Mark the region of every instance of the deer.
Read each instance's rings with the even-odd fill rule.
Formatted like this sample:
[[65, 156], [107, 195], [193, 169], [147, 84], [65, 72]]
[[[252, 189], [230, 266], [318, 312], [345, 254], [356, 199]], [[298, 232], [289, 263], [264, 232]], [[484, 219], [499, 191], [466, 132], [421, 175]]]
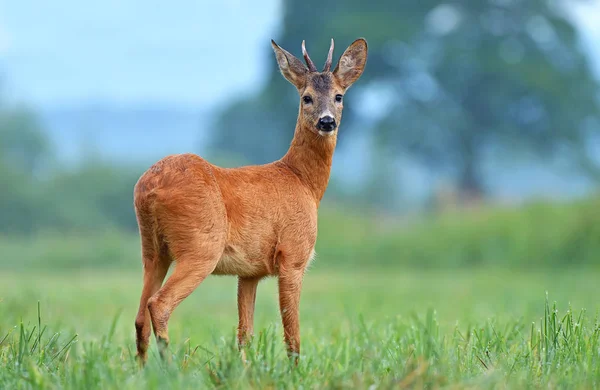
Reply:
[[[297, 89], [300, 99], [298, 116], [292, 141], [286, 154], [279, 160], [263, 165], [251, 165], [234, 168], [219, 167], [192, 153], [170, 155], [157, 162], [144, 172], [135, 185], [133, 200], [140, 237], [143, 269], [143, 284], [138, 312], [135, 320], [137, 357], [142, 367], [146, 362], [152, 326], [161, 358], [168, 360], [168, 321], [175, 308], [186, 298], [210, 275], [238, 276], [237, 293], [238, 317], [237, 342], [240, 349], [250, 341], [253, 334], [255, 301], [258, 282], [267, 277], [277, 277], [279, 305], [287, 354], [297, 360], [300, 353], [300, 331], [299, 308], [303, 278], [308, 265], [315, 255], [318, 209], [327, 188], [342, 115], [344, 94], [363, 73], [367, 58], [367, 41], [360, 37], [349, 45], [340, 58], [335, 69], [331, 71], [334, 43], [333, 38], [324, 67], [320, 73], [307, 53], [304, 40], [301, 50], [306, 64], [271, 40], [279, 71]], [[166, 275], [172, 263], [175, 269], [163, 285]]]

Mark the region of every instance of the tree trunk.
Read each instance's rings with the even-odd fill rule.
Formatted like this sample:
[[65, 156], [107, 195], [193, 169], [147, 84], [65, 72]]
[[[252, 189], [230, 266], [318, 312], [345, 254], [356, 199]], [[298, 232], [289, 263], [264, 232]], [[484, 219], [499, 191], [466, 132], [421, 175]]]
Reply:
[[471, 138], [469, 139], [464, 139], [460, 164], [459, 168], [458, 187], [460, 200], [463, 205], [468, 206], [480, 203], [483, 199], [485, 195], [485, 190], [480, 170], [481, 163], [480, 158], [479, 148], [475, 139]]

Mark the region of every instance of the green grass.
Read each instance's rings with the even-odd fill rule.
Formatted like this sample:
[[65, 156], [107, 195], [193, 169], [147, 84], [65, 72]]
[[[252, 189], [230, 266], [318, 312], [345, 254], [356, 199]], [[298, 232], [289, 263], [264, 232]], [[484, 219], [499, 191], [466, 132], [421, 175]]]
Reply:
[[[600, 386], [600, 330], [597, 319], [600, 291], [599, 272], [582, 268], [558, 271], [513, 271], [487, 268], [474, 271], [409, 271], [398, 268], [371, 270], [346, 268], [343, 272], [322, 269], [318, 263], [306, 276], [301, 306], [302, 352], [298, 368], [291, 368], [285, 354], [277, 305], [275, 280], [267, 280], [259, 286], [256, 313], [256, 337], [247, 352], [248, 364], [243, 364], [235, 348], [236, 304], [235, 278], [209, 277], [173, 314], [170, 324], [172, 363], [165, 366], [160, 360], [153, 340], [148, 366], [138, 371], [134, 359], [134, 319], [141, 287], [139, 272], [91, 271], [59, 273], [3, 272], [0, 276], [0, 388], [83, 388], [87, 389], [192, 388], [408, 388], [594, 388]], [[38, 320], [38, 300], [42, 317]]]

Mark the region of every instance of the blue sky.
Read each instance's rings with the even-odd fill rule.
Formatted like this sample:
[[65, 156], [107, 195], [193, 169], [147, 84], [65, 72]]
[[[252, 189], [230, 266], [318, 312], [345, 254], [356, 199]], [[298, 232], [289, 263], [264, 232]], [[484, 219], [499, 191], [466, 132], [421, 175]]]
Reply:
[[[151, 101], [190, 105], [211, 106], [235, 93], [243, 93], [260, 85], [264, 78], [265, 51], [270, 50], [269, 39], [277, 34], [280, 5], [278, 0], [201, 2], [181, 1], [176, 5], [155, 1], [127, 1], [79, 2], [71, 0], [57, 0], [51, 3], [28, 0], [12, 1], [0, 0], [0, 57], [13, 93], [22, 99], [44, 106], [62, 105], [89, 100], [104, 100], [125, 103]], [[590, 51], [600, 71], [600, 19], [600, 0], [569, 7], [581, 26], [583, 43]]]
[[0, 0], [0, 68], [10, 82], [10, 91], [19, 98], [45, 107], [76, 103], [88, 100], [134, 103], [150, 101], [202, 106], [211, 105], [233, 93], [253, 88], [262, 81], [266, 50], [270, 50], [270, 40], [276, 32], [280, 6], [278, 0], [199, 2], [187, 0], [174, 3], [134, 0], [130, 1], [110, 0], [99, 2], [82, 2], [71, 0], [56, 0], [52, 2], [25, 0]]
[[[0, 69], [10, 82], [10, 91], [21, 100], [48, 108], [90, 101], [105, 101], [115, 103], [134, 103], [157, 102], [210, 108], [237, 93], [245, 93], [260, 86], [265, 76], [264, 68], [270, 58], [264, 54], [271, 51], [269, 40], [277, 35], [281, 6], [279, 0], [224, 0], [215, 2], [184, 0], [174, 3], [134, 0], [106, 0], [102, 2], [83, 2], [72, 0], [57, 0], [50, 2], [27, 0], [0, 0]], [[600, 0], [577, 2], [567, 0], [568, 8], [581, 26], [582, 44], [588, 49], [600, 76], [600, 6]]]

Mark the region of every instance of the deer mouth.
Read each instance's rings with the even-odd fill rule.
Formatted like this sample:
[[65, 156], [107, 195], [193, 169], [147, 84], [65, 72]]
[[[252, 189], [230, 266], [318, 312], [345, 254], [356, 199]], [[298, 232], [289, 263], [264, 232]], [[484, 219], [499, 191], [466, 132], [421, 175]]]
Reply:
[[333, 135], [335, 133], [334, 129], [330, 129], [332, 130], [318, 130], [318, 134], [324, 137], [327, 137]]

